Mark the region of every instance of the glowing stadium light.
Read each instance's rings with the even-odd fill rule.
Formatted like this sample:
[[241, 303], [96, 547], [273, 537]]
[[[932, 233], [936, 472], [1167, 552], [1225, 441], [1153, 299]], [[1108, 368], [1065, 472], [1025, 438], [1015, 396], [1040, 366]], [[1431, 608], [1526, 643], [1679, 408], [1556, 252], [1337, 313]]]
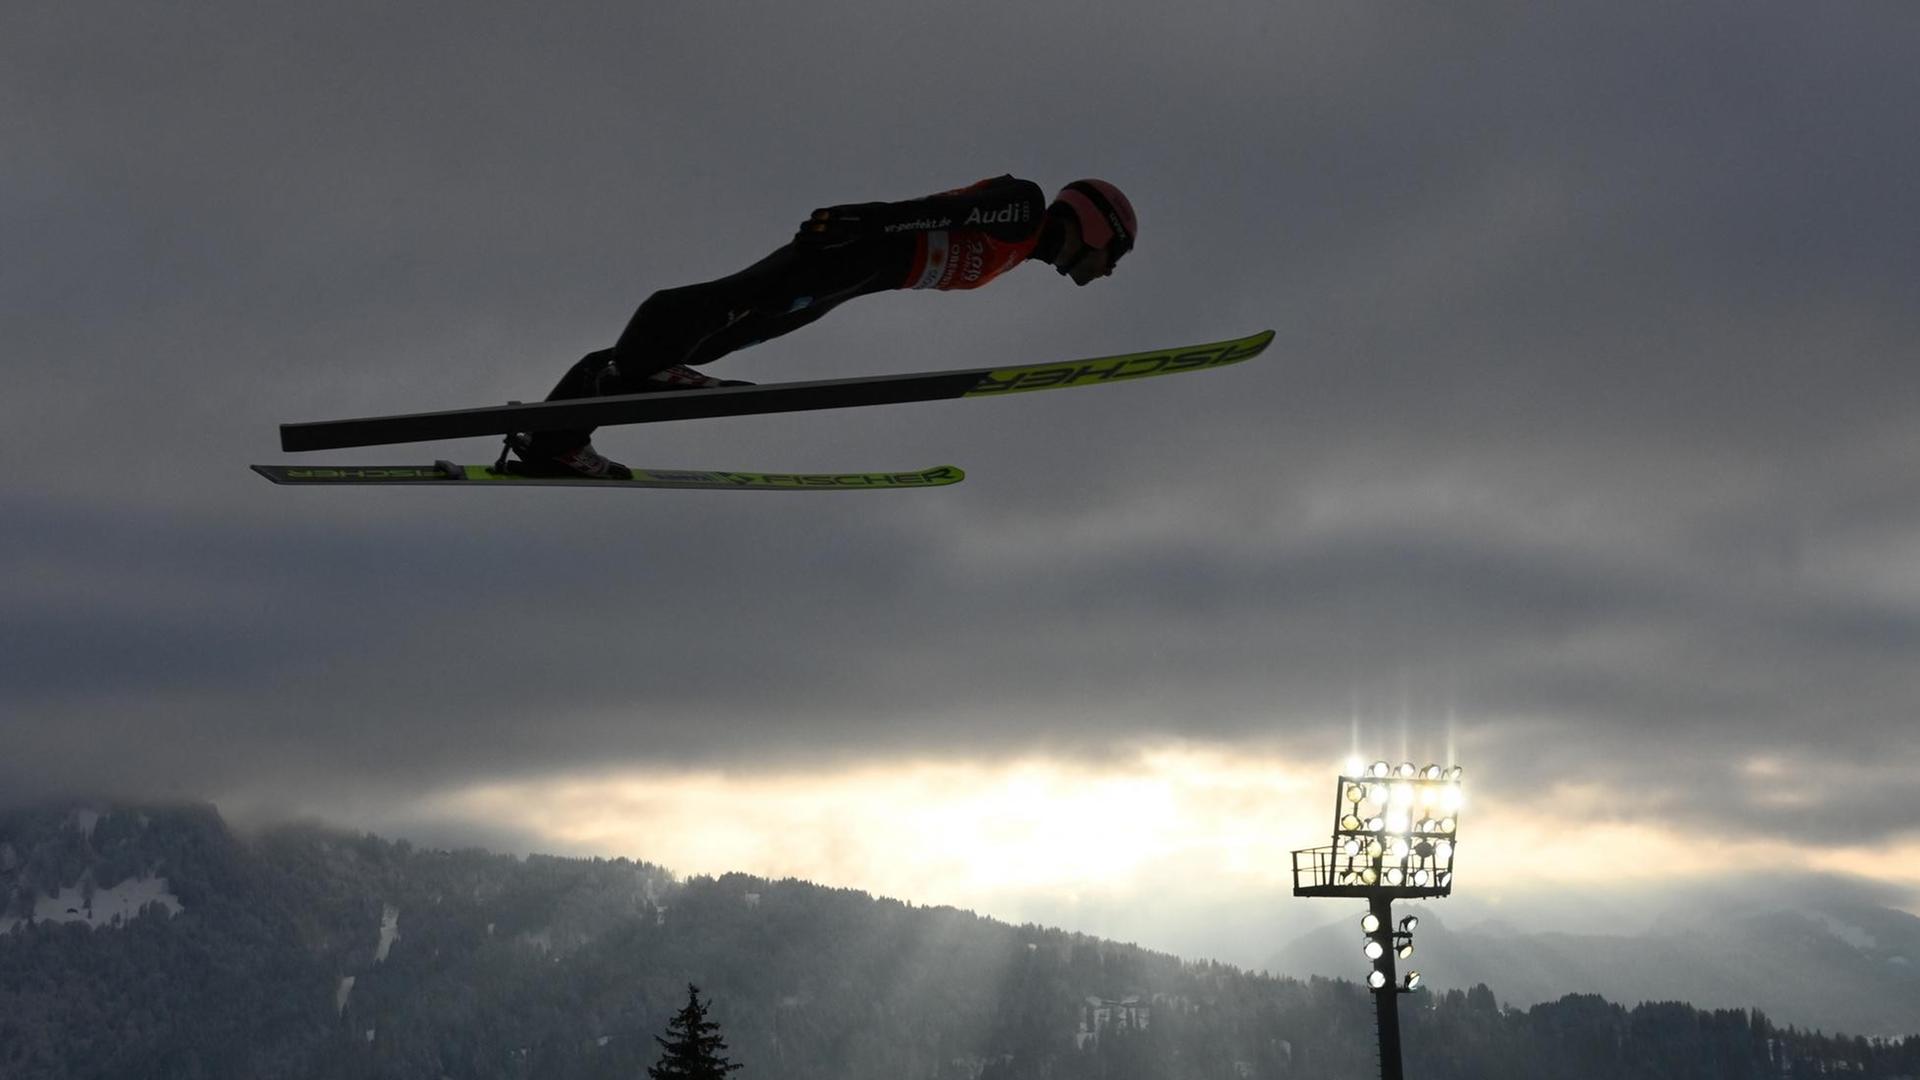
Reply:
[[1363, 898], [1369, 907], [1361, 922], [1370, 969], [1366, 982], [1374, 995], [1383, 1080], [1399, 1080], [1399, 1025], [1396, 1001], [1398, 994], [1418, 990], [1423, 980], [1418, 972], [1395, 973], [1398, 963], [1414, 956], [1413, 932], [1420, 922], [1416, 915], [1393, 920], [1391, 906], [1394, 898], [1434, 898], [1451, 894], [1461, 796], [1461, 768], [1374, 760], [1362, 771], [1349, 761], [1349, 773], [1338, 778], [1334, 808], [1335, 830], [1330, 846], [1295, 852], [1295, 895]]
[[1384, 887], [1421, 895], [1445, 894], [1449, 885], [1454, 835], [1459, 794], [1448, 769], [1432, 764], [1416, 768], [1411, 761], [1396, 765], [1378, 759], [1367, 766], [1365, 775], [1338, 778], [1335, 837], [1319, 871], [1323, 885], [1354, 895], [1370, 887]]
[[1413, 931], [1420, 917], [1392, 920], [1392, 901], [1398, 897], [1439, 897], [1453, 893], [1453, 864], [1461, 806], [1460, 767], [1418, 766], [1406, 760], [1395, 766], [1381, 758], [1360, 771], [1352, 760], [1334, 787], [1334, 835], [1330, 846], [1294, 852], [1294, 896], [1340, 896], [1365, 898], [1368, 913], [1359, 921], [1368, 962], [1367, 987], [1373, 994], [1380, 1044], [1380, 1076], [1386, 1080], [1400, 1080], [1400, 1016], [1397, 997], [1421, 989], [1420, 972], [1395, 972], [1399, 962], [1413, 958]]

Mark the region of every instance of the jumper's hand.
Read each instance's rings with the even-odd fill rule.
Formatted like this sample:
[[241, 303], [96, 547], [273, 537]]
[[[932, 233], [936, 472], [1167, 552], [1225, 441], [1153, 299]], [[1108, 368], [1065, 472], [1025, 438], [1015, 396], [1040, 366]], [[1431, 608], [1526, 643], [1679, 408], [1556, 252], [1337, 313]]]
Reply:
[[801, 225], [795, 238], [798, 243], [822, 249], [839, 248], [877, 234], [880, 228], [878, 211], [886, 205], [882, 203], [859, 203], [816, 209], [808, 220]]

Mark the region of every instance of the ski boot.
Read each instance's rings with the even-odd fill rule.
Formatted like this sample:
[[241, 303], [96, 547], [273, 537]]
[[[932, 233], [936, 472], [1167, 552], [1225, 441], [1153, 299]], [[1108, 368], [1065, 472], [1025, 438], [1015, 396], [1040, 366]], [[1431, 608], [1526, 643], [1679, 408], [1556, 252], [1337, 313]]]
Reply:
[[[507, 436], [500, 456], [495, 465], [495, 472], [517, 472], [525, 475], [548, 476], [578, 476], [593, 479], [616, 480], [631, 480], [633, 475], [629, 468], [600, 454], [590, 442], [569, 448], [541, 444], [536, 436], [517, 433]], [[517, 461], [508, 461], [509, 451], [517, 457]]]
[[[647, 376], [648, 387], [643, 392], [652, 392], [660, 390], [682, 390], [748, 386], [755, 385], [749, 381], [723, 379], [705, 374], [687, 365], [673, 365]], [[609, 364], [609, 370], [616, 370], [613, 365]]]

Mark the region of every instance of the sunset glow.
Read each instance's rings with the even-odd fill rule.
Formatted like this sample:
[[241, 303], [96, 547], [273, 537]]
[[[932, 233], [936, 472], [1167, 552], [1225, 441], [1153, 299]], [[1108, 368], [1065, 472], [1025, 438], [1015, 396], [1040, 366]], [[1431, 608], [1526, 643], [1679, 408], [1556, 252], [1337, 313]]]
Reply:
[[434, 799], [433, 812], [446, 817], [484, 819], [512, 816], [560, 849], [630, 855], [688, 874], [744, 871], [772, 877], [799, 877], [924, 902], [981, 905], [1010, 892], [1071, 898], [1092, 892], [1125, 892], [1174, 867], [1213, 874], [1221, 886], [1280, 883], [1288, 872], [1289, 848], [1326, 830], [1320, 790], [1329, 779], [1325, 769], [1252, 762], [1225, 753], [1181, 748], [1143, 751], [1129, 760], [1096, 767], [1032, 758], [1002, 764], [917, 762], [857, 767], [830, 773], [614, 773], [472, 787]]
[[[682, 875], [743, 871], [773, 878], [796, 877], [910, 900], [988, 909], [1022, 896], [1062, 901], [1136, 896], [1152, 890], [1223, 896], [1286, 887], [1292, 850], [1325, 843], [1329, 828], [1327, 795], [1338, 765], [1194, 746], [1164, 746], [1090, 763], [1030, 757], [1004, 763], [920, 761], [866, 764], [825, 772], [614, 772], [472, 786], [435, 797], [427, 812], [443, 819], [516, 820], [559, 850], [633, 857], [661, 864]], [[1597, 811], [1608, 795], [1598, 786], [1568, 785], [1519, 806], [1469, 791], [1463, 813], [1462, 885], [1488, 897], [1563, 887], [1681, 885], [1728, 874], [1817, 871], [1906, 885], [1920, 884], [1920, 837], [1890, 847], [1822, 849], [1776, 840], [1728, 838], [1710, 845], [1654, 819], [1608, 818]]]

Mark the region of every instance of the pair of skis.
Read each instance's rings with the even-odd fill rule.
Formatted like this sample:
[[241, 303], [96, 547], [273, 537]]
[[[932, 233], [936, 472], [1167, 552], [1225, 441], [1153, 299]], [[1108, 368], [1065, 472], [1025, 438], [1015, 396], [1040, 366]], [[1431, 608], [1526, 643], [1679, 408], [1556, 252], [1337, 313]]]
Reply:
[[[967, 398], [986, 398], [1042, 390], [1095, 386], [1228, 366], [1260, 355], [1275, 334], [1269, 330], [1244, 337], [1199, 345], [1057, 363], [660, 392], [281, 425], [282, 450], [293, 452], [638, 423]], [[402, 484], [407, 485], [552, 486], [819, 491], [878, 490], [942, 486], [962, 481], [965, 473], [954, 465], [897, 472], [843, 473], [797, 473], [635, 468], [631, 480], [524, 474], [507, 465], [462, 465], [442, 460], [431, 465], [251, 466], [274, 483], [300, 485]]]

